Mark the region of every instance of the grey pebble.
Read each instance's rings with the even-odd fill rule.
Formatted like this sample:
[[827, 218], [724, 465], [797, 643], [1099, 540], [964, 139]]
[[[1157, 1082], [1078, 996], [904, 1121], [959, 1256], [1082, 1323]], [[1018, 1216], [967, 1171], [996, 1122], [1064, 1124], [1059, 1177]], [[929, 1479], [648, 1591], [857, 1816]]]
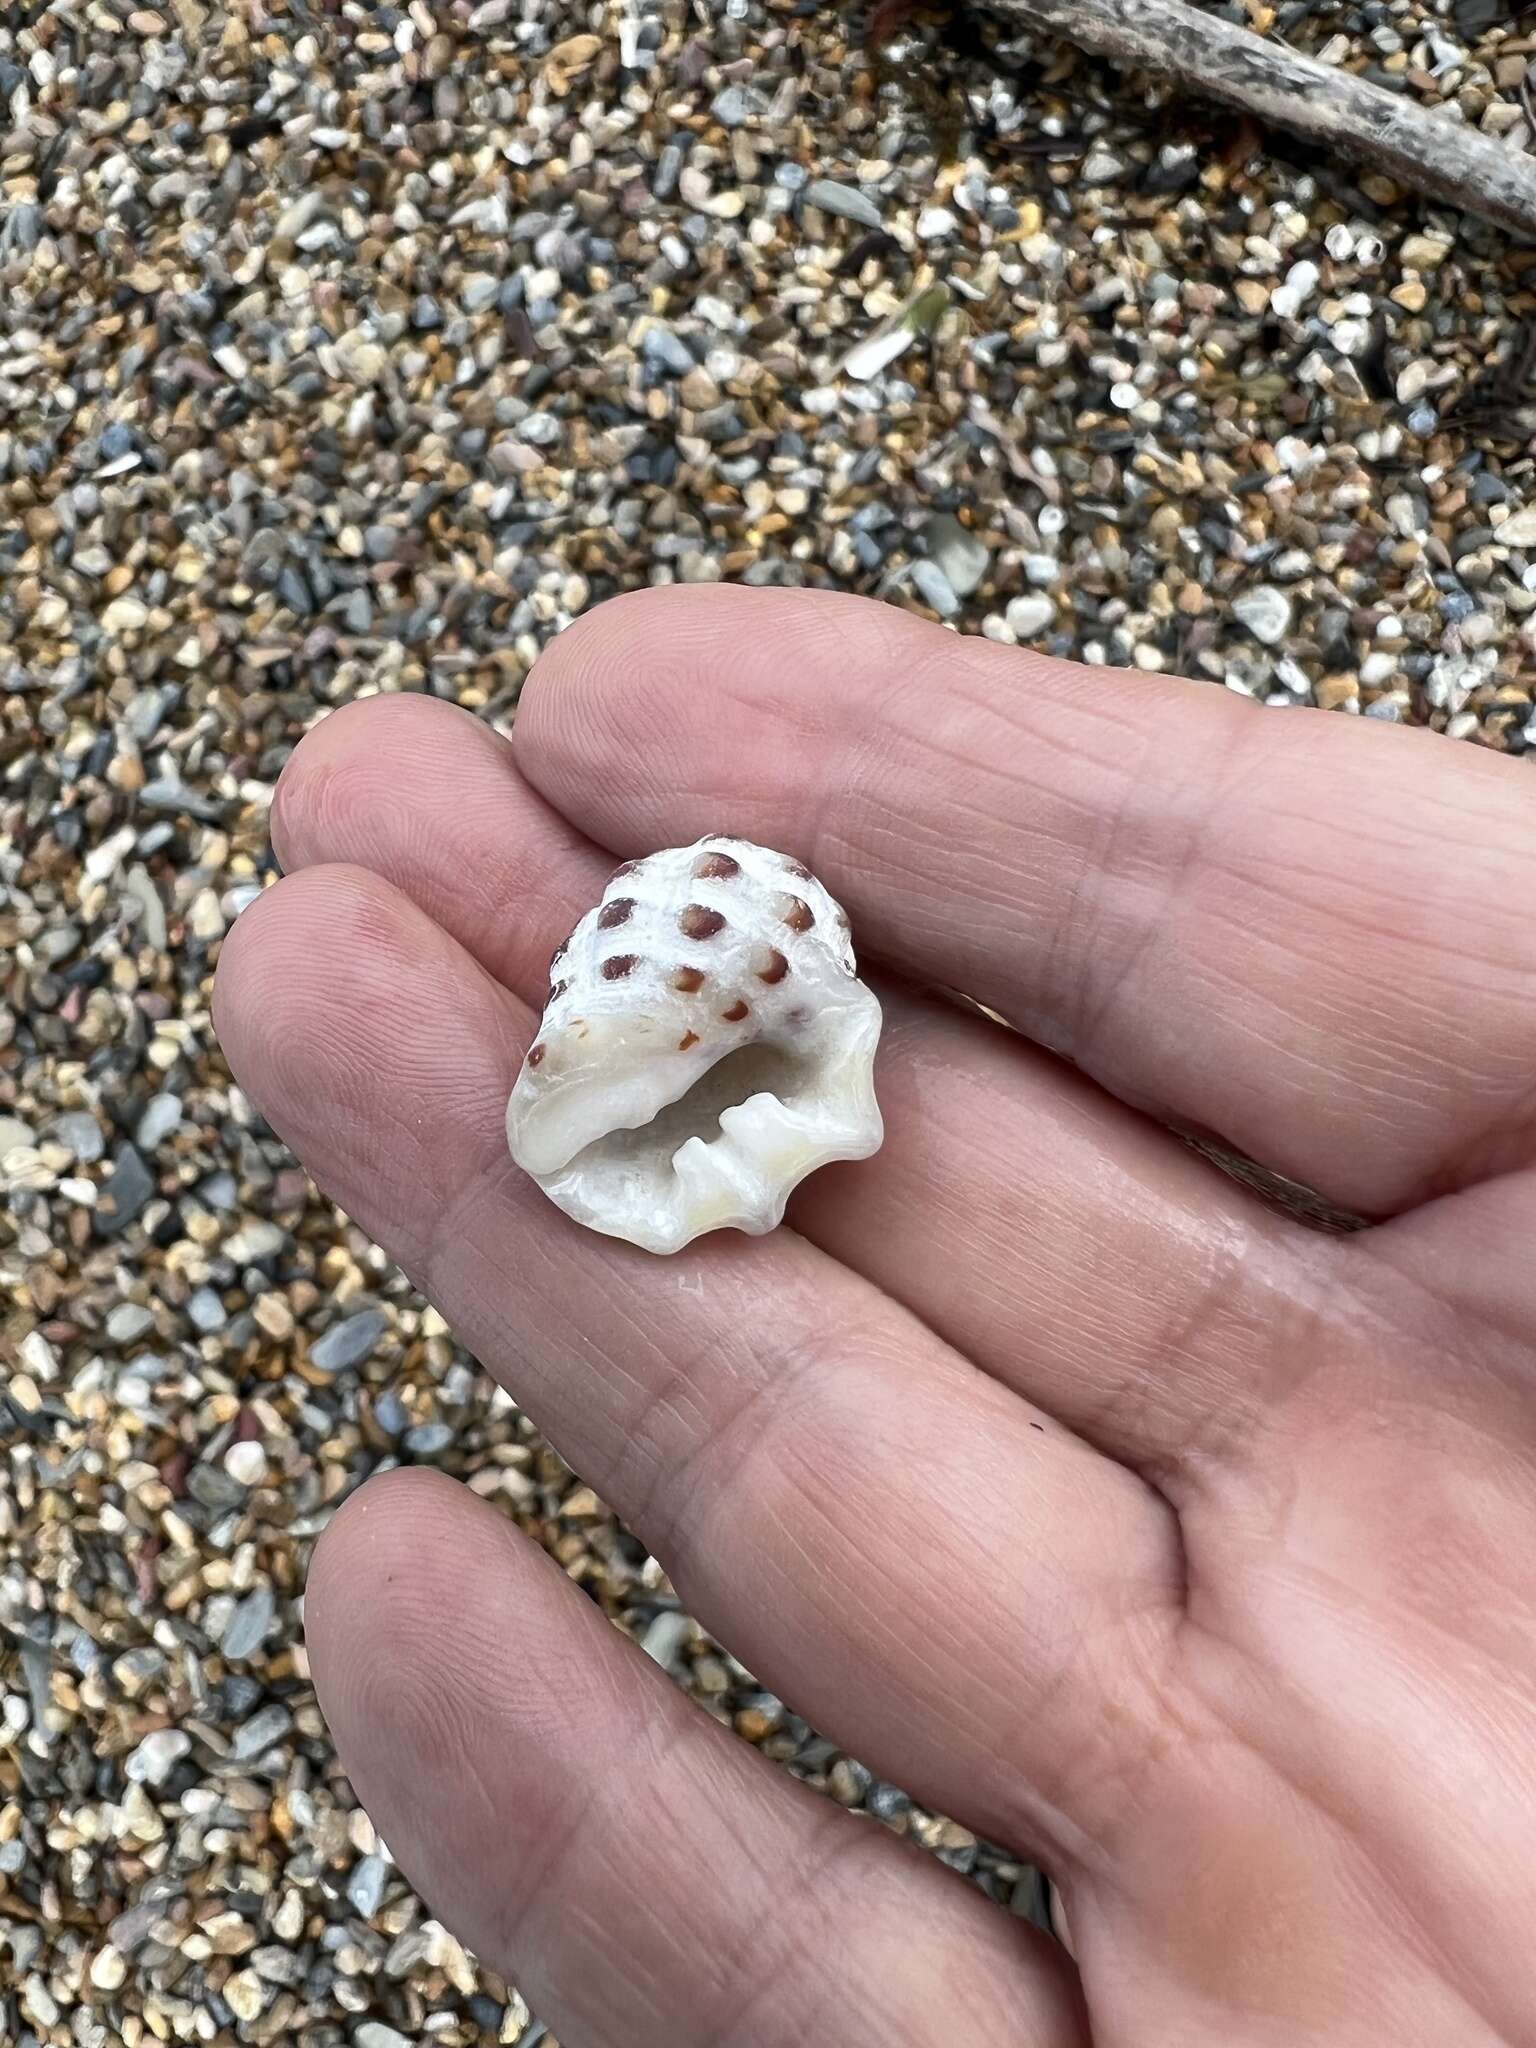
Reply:
[[692, 1634], [692, 1625], [686, 1614], [668, 1608], [655, 1615], [647, 1626], [640, 1644], [645, 1653], [665, 1669], [674, 1668], [680, 1652]]
[[678, 376], [683, 376], [696, 367], [696, 359], [683, 340], [669, 328], [660, 325], [648, 328], [641, 342], [641, 353], [647, 361], [661, 366]]
[[1112, 183], [1125, 175], [1127, 166], [1124, 160], [1105, 148], [1099, 148], [1092, 151], [1083, 163], [1079, 174], [1082, 184], [1090, 186]]
[[516, 428], [518, 438], [532, 445], [542, 447], [550, 446], [559, 441], [562, 433], [562, 425], [558, 416], [548, 412], [535, 412], [528, 415]]
[[43, 1129], [43, 1137], [55, 1145], [60, 1145], [83, 1165], [92, 1165], [106, 1150], [106, 1139], [100, 1125], [86, 1110], [66, 1110]]
[[346, 1889], [349, 1902], [362, 1918], [369, 1919], [377, 1912], [382, 1901], [387, 1875], [387, 1866], [378, 1855], [370, 1855], [361, 1859], [349, 1873]]
[[114, 1344], [123, 1345], [131, 1343], [151, 1329], [154, 1324], [154, 1313], [146, 1306], [130, 1302], [115, 1304], [108, 1314], [105, 1326], [107, 1338]]
[[135, 1143], [146, 1152], [151, 1152], [162, 1142], [179, 1128], [182, 1120], [181, 1102], [174, 1094], [162, 1093], [152, 1097], [143, 1111], [135, 1128]]
[[822, 210], [859, 223], [871, 229], [882, 226], [883, 216], [876, 201], [860, 188], [832, 180], [818, 179], [804, 187], [804, 201]]
[[131, 1955], [147, 1941], [156, 1922], [165, 1916], [170, 1903], [169, 1898], [150, 1896], [119, 1914], [110, 1922], [107, 1932], [109, 1943], [123, 1955]]
[[19, 1147], [32, 1147], [35, 1143], [35, 1133], [32, 1127], [23, 1120], [13, 1116], [0, 1116], [0, 1157]]
[[123, 1767], [125, 1775], [130, 1782], [158, 1786], [162, 1785], [179, 1759], [190, 1751], [191, 1739], [185, 1732], [174, 1728], [161, 1728], [148, 1733], [126, 1758]]
[[865, 1798], [865, 1807], [879, 1819], [889, 1822], [897, 1820], [912, 1810], [912, 1801], [909, 1796], [896, 1787], [883, 1781], [875, 1781], [868, 1788]]
[[942, 618], [950, 618], [960, 610], [960, 601], [943, 569], [931, 559], [921, 558], [912, 565], [912, 582], [922, 599]]
[[197, 1330], [205, 1334], [209, 1334], [223, 1328], [228, 1319], [220, 1297], [212, 1288], [204, 1286], [197, 1289], [188, 1299], [187, 1310], [189, 1318]]
[[388, 1318], [380, 1309], [364, 1309], [330, 1326], [310, 1347], [309, 1362], [316, 1370], [329, 1373], [343, 1371], [359, 1364], [370, 1355], [388, 1328]]
[[930, 558], [943, 573], [955, 595], [961, 598], [969, 596], [983, 580], [990, 564], [990, 554], [984, 543], [951, 513], [938, 513], [929, 518], [923, 529], [923, 537]]
[[299, 1952], [279, 1944], [269, 1944], [255, 1948], [250, 1955], [250, 1965], [264, 1981], [294, 1986], [302, 1980], [306, 1967], [303, 1955]]
[[35, 955], [49, 966], [56, 965], [76, 950], [81, 938], [79, 926], [67, 920], [63, 920], [38, 935], [32, 944]]
[[439, 1421], [419, 1424], [407, 1431], [404, 1440], [404, 1447], [411, 1455], [422, 1458], [431, 1458], [439, 1455], [452, 1444], [454, 1432], [449, 1424]]
[[165, 951], [168, 935], [163, 902], [155, 885], [144, 866], [136, 863], [123, 875], [122, 894], [139, 909], [139, 939], [157, 951]]
[[659, 199], [669, 199], [675, 190], [683, 163], [683, 150], [677, 145], [669, 142], [660, 152], [652, 182], [652, 194]]
[[1234, 617], [1263, 645], [1272, 647], [1280, 644], [1290, 632], [1293, 619], [1293, 600], [1274, 585], [1259, 585], [1241, 593], [1233, 600], [1231, 608]]
[[287, 1708], [276, 1702], [262, 1708], [236, 1730], [232, 1744], [232, 1754], [238, 1761], [249, 1761], [282, 1740], [292, 1726], [292, 1715]]
[[281, 1227], [267, 1219], [249, 1217], [225, 1240], [222, 1249], [227, 1257], [242, 1266], [275, 1256], [284, 1246], [288, 1235]]
[[354, 2048], [414, 2048], [413, 2042], [394, 2028], [381, 2022], [370, 2020], [360, 2024], [353, 2033]]
[[139, 793], [139, 802], [148, 809], [174, 813], [184, 813], [202, 822], [219, 823], [223, 816], [222, 807], [172, 778], [158, 778], [145, 784]]
[[242, 1507], [247, 1499], [247, 1489], [220, 1465], [201, 1460], [190, 1468], [187, 1478], [187, 1491], [200, 1504], [217, 1512]]
[[391, 1387], [378, 1397], [374, 1409], [374, 1418], [380, 1428], [390, 1437], [398, 1437], [412, 1427], [410, 1413], [397, 1390]]
[[754, 110], [752, 97], [741, 85], [730, 85], [719, 91], [711, 102], [710, 110], [715, 119], [728, 128], [738, 128], [748, 119]]
[[1005, 617], [1010, 629], [1019, 641], [1028, 641], [1047, 629], [1055, 621], [1056, 607], [1054, 600], [1047, 595], [1025, 593], [1011, 600], [1006, 608]]
[[96, 1234], [103, 1237], [117, 1234], [138, 1216], [155, 1194], [155, 1179], [140, 1155], [132, 1145], [123, 1145], [119, 1149], [93, 1215], [93, 1227]]
[[220, 1647], [226, 1659], [245, 1659], [254, 1654], [262, 1644], [274, 1618], [275, 1598], [270, 1586], [260, 1584], [238, 1602], [231, 1614], [222, 1634]]
[[76, 1162], [83, 1164], [93, 1163], [101, 1158], [105, 1150], [105, 1135], [94, 1117], [85, 1111], [70, 1111], [57, 1116], [45, 1128], [43, 1137], [69, 1151]]

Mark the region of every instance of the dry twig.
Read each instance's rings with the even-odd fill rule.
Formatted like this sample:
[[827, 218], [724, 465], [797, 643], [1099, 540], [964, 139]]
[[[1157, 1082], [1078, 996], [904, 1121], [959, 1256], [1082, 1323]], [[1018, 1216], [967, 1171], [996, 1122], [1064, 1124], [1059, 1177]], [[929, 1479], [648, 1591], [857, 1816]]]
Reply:
[[1392, 176], [1402, 184], [1525, 235], [1536, 236], [1536, 158], [1507, 149], [1466, 125], [1178, 0], [982, 0], [988, 11], [1075, 43], [1086, 50], [1171, 78], [1194, 93], [1238, 107], [1269, 126], [1286, 129]]

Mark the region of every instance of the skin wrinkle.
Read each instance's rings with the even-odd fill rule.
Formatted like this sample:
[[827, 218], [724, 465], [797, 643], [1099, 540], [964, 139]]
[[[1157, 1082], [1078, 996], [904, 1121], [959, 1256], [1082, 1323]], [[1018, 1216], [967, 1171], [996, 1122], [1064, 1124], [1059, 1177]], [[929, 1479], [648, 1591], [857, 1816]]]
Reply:
[[[547, 1812], [541, 1833], [555, 1845], [555, 1851], [521, 1859], [518, 1868], [538, 1875], [538, 1886], [519, 1899], [517, 1910], [493, 1942], [478, 1944], [501, 1957], [537, 1958], [549, 1944], [539, 1938], [531, 1917], [536, 1909], [563, 1895], [581, 1897], [591, 1888], [590, 1883], [564, 1885], [560, 1874], [568, 1862], [574, 1865], [595, 1856], [599, 1863], [606, 1862], [606, 1836], [597, 1832], [596, 1819], [604, 1817], [602, 1803], [591, 1803], [578, 1776], [572, 1779], [568, 1805], [559, 1805]], [[796, 1792], [795, 1802], [814, 1828], [808, 1842], [818, 1839], [820, 1844], [806, 1861], [776, 1856], [760, 1864], [760, 1874], [774, 1896], [774, 1913], [757, 1921], [754, 1942], [741, 1952], [764, 1970], [769, 1981], [783, 1981], [783, 1972], [775, 1966], [775, 1952], [769, 1945], [779, 1921], [779, 1889], [786, 1869], [799, 1872], [806, 1892], [807, 1906], [814, 1927], [816, 1870], [829, 1870], [837, 1863], [855, 1856], [870, 1863], [870, 1875], [874, 1875], [886, 1843], [874, 1839], [842, 1816], [817, 1805], [813, 1813], [808, 1799]], [[654, 1720], [644, 1717], [630, 1724], [636, 1738], [644, 1745], [650, 1764], [646, 1776], [665, 1778], [667, 1765], [675, 1759], [680, 1769], [686, 1765], [692, 1778], [696, 1759], [691, 1752], [701, 1725], [707, 1729], [696, 1709], [669, 1700], [668, 1741], [658, 1744]], [[945, 1874], [938, 1872], [892, 1844], [904, 1877], [932, 1879], [945, 1889], [944, 1906], [950, 1907], [949, 1886], [954, 1885], [953, 1907], [970, 1906], [971, 1895]], [[815, 1940], [802, 1940], [793, 1925], [786, 1927], [778, 1945], [778, 1954], [788, 1962], [804, 1959], [807, 1985], [812, 1982], [810, 1958], [815, 1955]], [[741, 1845], [734, 1804], [728, 1798], [711, 1807], [711, 1830], [722, 1821], [732, 1844]], [[435, 1596], [418, 1598], [414, 1609], [432, 1628], [456, 1603]], [[697, 1967], [701, 1959], [694, 1945], [679, 1931], [675, 1944], [677, 1959], [697, 1982]], [[464, 1767], [478, 1777], [478, 1756], [472, 1744], [459, 1743], [455, 1751], [455, 1768]], [[481, 1682], [470, 1687], [464, 1697], [478, 1702], [498, 1700], [502, 1691], [495, 1683]], [[494, 1660], [496, 1636], [494, 1629], [475, 1630], [473, 1639], [484, 1641], [486, 1648], [477, 1654], [487, 1666]], [[721, 1983], [727, 1987], [730, 2005], [737, 2003], [723, 1952], [710, 1951], [702, 1960], [719, 1962]], [[667, 1919], [659, 1918], [652, 1922], [653, 1932], [665, 1944], [671, 1937]], [[665, 1981], [655, 1943], [646, 1946], [654, 1970]], [[588, 1719], [597, 1720], [590, 1695], [580, 1703]], [[499, 1803], [489, 1785], [483, 1787], [488, 1811]], [[622, 1784], [634, 1781], [632, 1772], [619, 1773], [613, 1782]], [[867, 1883], [852, 1885], [857, 1897], [868, 1896]], [[706, 1731], [707, 1754], [714, 1755], [712, 1731]], [[718, 1774], [704, 1774], [714, 1778], [710, 1791], [728, 1789], [718, 1783]], [[606, 1936], [606, 1928], [594, 1919], [594, 1932]], [[826, 1900], [821, 1901], [821, 1919], [826, 1920]], [[399, 1695], [391, 1693], [391, 1704], [398, 1708]], [[629, 1652], [635, 1667], [641, 1666], [638, 1656]], [[550, 1569], [540, 1562], [533, 1567], [540, 1572]], [[766, 1767], [753, 1765], [767, 1779]], [[414, 1490], [420, 1491], [420, 1483], [413, 1474]], [[717, 2028], [711, 2027], [710, 2039], [717, 2039]], [[976, 1904], [982, 1913], [989, 1911], [977, 1899]], [[658, 1999], [658, 2014], [666, 2009]], [[548, 1784], [540, 1786], [547, 1798]], [[955, 1917], [946, 1909], [945, 1920]], [[986, 1929], [992, 1932], [989, 1914]], [[593, 1839], [588, 1844], [589, 1824]]]
[[[1300, 1781], [1281, 1750], [1260, 1757], [1240, 1730], [1228, 1720], [1223, 1723], [1233, 1744], [1262, 1769], [1271, 1770], [1298, 1803], [1324, 1821], [1338, 1841], [1369, 1864], [1380, 1891], [1398, 1907], [1400, 1929], [1411, 1930], [1418, 1953], [1440, 1974], [1440, 1981], [1488, 2031], [1490, 2040], [1506, 2048], [1520, 2048], [1471, 1989], [1458, 1980], [1462, 1974], [1421, 1911], [1403, 1894], [1401, 1880], [1369, 1832], [1352, 1829], [1349, 1819], [1328, 1793], [1331, 1788], [1326, 1774], [1313, 1786]], [[1270, 1664], [1251, 1667], [1252, 1684], [1270, 1693], [1284, 1692], [1293, 1711], [1292, 1721], [1305, 1721], [1311, 1701]], [[1221, 1702], [1207, 1686], [1202, 1693], [1204, 1704], [1215, 1720], [1223, 1721]], [[1228, 1637], [1213, 1640], [1229, 1654], [1242, 1659], [1245, 1653]], [[1182, 1627], [1186, 1638], [1200, 1627], [1188, 1610]], [[1362, 1886], [1358, 1895], [1363, 1906], [1368, 1904], [1368, 1895]]]
[[[1223, 753], [1212, 763], [1209, 788], [1202, 780], [1193, 815], [1184, 818], [1171, 864], [1165, 853], [1160, 863], [1154, 904], [1141, 914], [1139, 935], [1132, 931], [1128, 948], [1100, 963], [1087, 939], [1107, 928], [1107, 896], [1118, 880], [1123, 886], [1126, 876], [1114, 857], [1133, 822], [1139, 829], [1143, 820], [1131, 817], [1128, 803], [1111, 808], [1097, 847], [1085, 859], [1061, 924], [1061, 955], [1068, 979], [1054, 983], [1054, 1008], [1068, 1016], [1067, 1038], [1076, 1058], [1089, 1072], [1114, 1060], [1101, 1060], [1098, 1048], [1111, 1033], [1110, 1019], [1136, 1000], [1148, 956], [1164, 936], [1186, 893], [1200, 883], [1201, 869], [1226, 807], [1229, 783], [1246, 784], [1250, 772], [1247, 724], [1232, 723]], [[1082, 905], [1091, 881], [1093, 924], [1087, 930]], [[1133, 800], [1143, 794], [1133, 783]]]
[[[652, 1395], [631, 1424], [625, 1458], [615, 1473], [615, 1488], [631, 1506], [632, 1524], [669, 1568], [669, 1577], [689, 1579], [705, 1546], [692, 1524], [702, 1515], [706, 1529], [712, 1502], [754, 1497], [759, 1489], [741, 1482], [754, 1457], [763, 1456], [771, 1465], [775, 1444], [773, 1425], [800, 1421], [795, 1402], [802, 1380], [833, 1369], [841, 1347], [822, 1350], [815, 1323], [788, 1351], [776, 1350], [771, 1373], [757, 1369], [732, 1407], [711, 1411], [708, 1429], [679, 1455], [665, 1457], [651, 1441], [652, 1421], [660, 1405]], [[630, 1469], [631, 1448], [638, 1451], [649, 1480], [641, 1489]], [[828, 1319], [827, 1328], [835, 1328], [842, 1314]], [[753, 1435], [752, 1425], [759, 1424], [762, 1434]]]

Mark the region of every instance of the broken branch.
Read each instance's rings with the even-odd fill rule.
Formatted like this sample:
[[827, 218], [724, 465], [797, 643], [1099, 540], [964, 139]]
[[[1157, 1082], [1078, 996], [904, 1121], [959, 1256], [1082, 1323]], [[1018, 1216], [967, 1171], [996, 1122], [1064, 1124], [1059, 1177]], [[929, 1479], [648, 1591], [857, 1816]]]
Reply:
[[1408, 187], [1527, 236], [1536, 236], [1536, 158], [1507, 149], [1467, 125], [1178, 0], [982, 0], [988, 10], [1126, 65], [1165, 75], [1194, 93], [1237, 107], [1265, 124], [1297, 133], [1342, 156], [1364, 162]]

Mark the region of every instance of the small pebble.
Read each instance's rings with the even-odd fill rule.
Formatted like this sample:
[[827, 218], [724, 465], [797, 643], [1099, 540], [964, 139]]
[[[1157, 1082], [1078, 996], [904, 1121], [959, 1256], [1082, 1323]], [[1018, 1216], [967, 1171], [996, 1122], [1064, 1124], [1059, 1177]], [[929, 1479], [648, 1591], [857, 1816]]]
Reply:
[[1232, 614], [1263, 645], [1272, 647], [1281, 644], [1292, 630], [1293, 608], [1290, 597], [1272, 585], [1260, 585], [1240, 593], [1232, 602]]
[[178, 1761], [191, 1750], [191, 1738], [181, 1730], [173, 1728], [160, 1728], [146, 1735], [126, 1758], [123, 1765], [124, 1774], [130, 1782], [157, 1787], [163, 1784]]
[[381, 1310], [366, 1309], [333, 1324], [310, 1346], [309, 1361], [314, 1370], [326, 1373], [337, 1373], [356, 1366], [369, 1357], [388, 1328], [387, 1318]]
[[253, 1656], [265, 1640], [274, 1620], [275, 1600], [270, 1586], [262, 1585], [252, 1590], [233, 1609], [220, 1639], [220, 1648], [227, 1659], [242, 1660]]
[[225, 1471], [242, 1487], [253, 1487], [262, 1485], [267, 1477], [268, 1463], [265, 1451], [259, 1442], [252, 1440], [233, 1443], [225, 1452], [223, 1462]]
[[803, 197], [806, 204], [873, 229], [881, 227], [882, 214], [874, 199], [862, 189], [833, 180], [817, 179], [804, 186]]
[[932, 516], [925, 524], [923, 534], [929, 558], [940, 569], [952, 594], [962, 599], [971, 595], [985, 578], [990, 564], [990, 555], [985, 543], [951, 514], [941, 513]]
[[911, 572], [913, 585], [921, 599], [944, 619], [952, 618], [960, 610], [960, 600], [941, 566], [935, 560], [921, 558], [913, 563]]

